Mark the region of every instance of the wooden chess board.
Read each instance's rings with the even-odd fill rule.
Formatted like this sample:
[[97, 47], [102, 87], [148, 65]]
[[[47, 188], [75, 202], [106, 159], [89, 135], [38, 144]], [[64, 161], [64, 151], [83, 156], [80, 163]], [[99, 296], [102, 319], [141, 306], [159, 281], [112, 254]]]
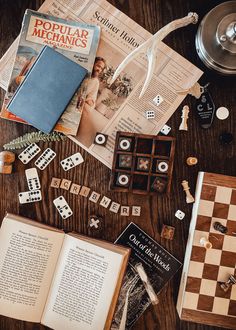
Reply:
[[[181, 319], [206, 324], [229, 328], [236, 329], [236, 285], [231, 286], [228, 292], [224, 292], [220, 287], [220, 283], [228, 280], [230, 274], [236, 275], [236, 236], [232, 233], [236, 233], [236, 177], [231, 177], [222, 175], [200, 172], [198, 178], [195, 197], [195, 203], [193, 209], [189, 232], [189, 236], [186, 251], [177, 305], [178, 312]], [[228, 228], [227, 234], [223, 234], [213, 228], [214, 222], [219, 222]], [[203, 236], [212, 243], [212, 248], [207, 250], [200, 244], [200, 240]]]

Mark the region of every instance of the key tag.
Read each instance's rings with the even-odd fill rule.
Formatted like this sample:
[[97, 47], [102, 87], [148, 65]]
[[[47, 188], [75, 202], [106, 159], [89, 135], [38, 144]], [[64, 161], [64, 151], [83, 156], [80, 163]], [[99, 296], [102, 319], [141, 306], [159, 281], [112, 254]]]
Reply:
[[201, 87], [201, 94], [200, 98], [196, 100], [196, 106], [197, 116], [198, 116], [201, 127], [206, 129], [210, 127], [212, 124], [214, 118], [215, 110], [215, 105], [209, 92], [207, 88], [209, 84], [209, 83], [203, 87]]

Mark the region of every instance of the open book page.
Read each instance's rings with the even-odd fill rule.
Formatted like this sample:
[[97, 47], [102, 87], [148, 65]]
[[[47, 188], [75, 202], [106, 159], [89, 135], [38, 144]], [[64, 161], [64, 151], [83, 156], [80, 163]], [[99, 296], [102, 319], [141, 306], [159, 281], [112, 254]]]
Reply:
[[66, 235], [61, 252], [48, 298], [43, 317], [40, 322], [56, 330], [61, 329], [61, 330], [68, 329], [99, 330], [104, 328], [121, 269], [123, 261], [123, 255], [90, 243], [87, 241]]
[[34, 226], [34, 222], [29, 220], [24, 221], [20, 221], [22, 218], [12, 215], [7, 215], [3, 221], [0, 232], [0, 314], [10, 317], [27, 321], [40, 322], [58, 257], [64, 238], [64, 233], [57, 230], [49, 230], [35, 222], [36, 226]]

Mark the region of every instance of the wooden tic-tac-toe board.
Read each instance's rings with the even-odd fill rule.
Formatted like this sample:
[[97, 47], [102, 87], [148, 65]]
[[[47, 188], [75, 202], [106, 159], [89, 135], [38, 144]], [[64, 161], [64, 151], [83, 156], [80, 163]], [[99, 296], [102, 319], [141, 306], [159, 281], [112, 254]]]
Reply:
[[[210, 325], [236, 329], [236, 284], [232, 286], [226, 293], [220, 286], [220, 282], [226, 282], [231, 274], [236, 276], [236, 236], [232, 233], [236, 233], [236, 177], [231, 177], [222, 175], [200, 172], [198, 178], [190, 228], [183, 269], [177, 305], [178, 312], [181, 319]], [[223, 234], [213, 228], [214, 222], [219, 222], [228, 228], [227, 234]], [[212, 248], [207, 250], [200, 244], [200, 240], [203, 236], [212, 243]]]
[[171, 137], [150, 135], [145, 135], [123, 132], [117, 132], [115, 145], [110, 188], [113, 190], [124, 192], [131, 192], [139, 194], [169, 193], [171, 185], [175, 146], [175, 139]]

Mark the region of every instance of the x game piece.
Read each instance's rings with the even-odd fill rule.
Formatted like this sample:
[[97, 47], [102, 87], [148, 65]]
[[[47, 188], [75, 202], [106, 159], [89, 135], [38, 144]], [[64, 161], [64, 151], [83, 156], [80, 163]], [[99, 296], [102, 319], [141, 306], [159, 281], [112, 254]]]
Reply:
[[149, 119], [154, 119], [155, 117], [155, 112], [152, 110], [148, 110], [144, 113], [146, 114], [146, 118]]
[[78, 195], [81, 187], [80, 185], [73, 183], [72, 184], [70, 189], [70, 193], [77, 195]]
[[168, 135], [171, 130], [171, 127], [165, 124], [162, 128], [160, 132], [165, 135]]
[[121, 208], [120, 215], [123, 216], [129, 216], [130, 208], [129, 206], [121, 206]]
[[91, 215], [89, 218], [89, 225], [88, 223], [89, 228], [99, 229], [101, 227], [101, 223], [103, 219], [102, 218], [95, 215]]
[[216, 111], [216, 117], [221, 120], [224, 120], [228, 118], [229, 114], [229, 110], [225, 107], [219, 107]]
[[34, 142], [33, 144], [29, 145], [23, 152], [19, 154], [18, 158], [25, 164], [26, 164], [36, 156], [41, 150]]
[[148, 158], [138, 157], [137, 164], [137, 170], [148, 171], [149, 171], [150, 165], [150, 159]]
[[39, 190], [41, 187], [39, 177], [36, 168], [30, 168], [25, 170], [26, 177], [29, 189], [30, 190]]
[[189, 107], [186, 105], [185, 105], [182, 110], [182, 117], [181, 115], [182, 121], [179, 127], [179, 130], [183, 130], [187, 131], [188, 129], [187, 122], [189, 111]]
[[105, 208], [107, 208], [109, 205], [111, 201], [111, 199], [107, 198], [109, 197], [103, 196], [102, 200], [100, 201], [100, 205], [104, 207]]
[[226, 227], [219, 222], [214, 222], [213, 227], [215, 230], [220, 232], [224, 234], [226, 234], [228, 230], [227, 227]]
[[22, 192], [18, 194], [20, 204], [30, 203], [35, 202], [42, 200], [41, 191], [39, 190], [36, 190], [32, 191]]
[[91, 189], [89, 187], [83, 186], [82, 187], [79, 193], [79, 194], [84, 197], [88, 197], [89, 193]]
[[163, 101], [163, 99], [161, 95], [157, 95], [153, 100], [154, 104], [157, 106], [159, 106]]
[[162, 226], [161, 237], [167, 239], [172, 240], [174, 236], [175, 229], [174, 227], [163, 224]]
[[67, 190], [69, 190], [71, 184], [71, 180], [63, 179], [62, 180], [60, 186], [60, 188]]
[[186, 195], [186, 202], [189, 203], [193, 203], [194, 201], [194, 197], [191, 195], [190, 190], [188, 183], [188, 181], [187, 180], [183, 180], [182, 182], [183, 190], [185, 191]]
[[52, 149], [48, 148], [47, 148], [39, 158], [35, 161], [35, 165], [41, 170], [44, 170], [49, 164], [56, 156], [56, 154]]
[[157, 161], [156, 172], [164, 173], [168, 172], [168, 170], [169, 166], [167, 161]]
[[57, 178], [54, 178], [53, 176], [50, 186], [54, 188], [60, 188], [61, 179]]
[[175, 214], [175, 217], [179, 219], [180, 220], [181, 220], [185, 217], [185, 213], [180, 210], [177, 210]]
[[139, 206], [132, 206], [132, 216], [140, 216], [141, 214], [141, 207]]
[[128, 187], [130, 179], [130, 175], [118, 173], [117, 181], [116, 184], [123, 187]]
[[60, 162], [61, 165], [65, 171], [67, 171], [84, 162], [84, 160], [81, 154], [79, 153], [80, 152], [76, 153], [65, 159]]
[[236, 278], [231, 274], [229, 277], [229, 278], [225, 283], [221, 283], [220, 286], [224, 291], [225, 292], [227, 292], [232, 285], [236, 284]]
[[212, 247], [212, 243], [204, 237], [203, 236], [200, 240], [200, 244], [207, 250], [211, 249]]
[[63, 196], [60, 196], [54, 200], [53, 201], [53, 202], [59, 213], [63, 219], [66, 219], [72, 215], [73, 213], [68, 204]]
[[132, 156], [130, 155], [119, 155], [119, 167], [124, 168], [131, 168], [132, 164]]
[[198, 159], [195, 157], [188, 157], [186, 161], [187, 165], [192, 166], [197, 164], [198, 163]]
[[90, 196], [89, 199], [91, 201], [95, 203], [97, 203], [100, 197], [100, 194], [94, 191], [93, 191]]
[[120, 209], [120, 204], [115, 202], [112, 202], [110, 206], [109, 210], [114, 213], [118, 213], [119, 207]]
[[151, 188], [155, 191], [160, 192], [158, 193], [163, 193], [166, 187], [167, 183], [165, 180], [160, 177], [156, 177], [151, 186]]
[[120, 138], [119, 141], [118, 148], [121, 150], [130, 151], [131, 147], [131, 142], [133, 141], [129, 138]]
[[108, 135], [101, 133], [97, 132], [94, 140], [94, 144], [102, 146], [105, 146], [107, 142], [108, 138]]

